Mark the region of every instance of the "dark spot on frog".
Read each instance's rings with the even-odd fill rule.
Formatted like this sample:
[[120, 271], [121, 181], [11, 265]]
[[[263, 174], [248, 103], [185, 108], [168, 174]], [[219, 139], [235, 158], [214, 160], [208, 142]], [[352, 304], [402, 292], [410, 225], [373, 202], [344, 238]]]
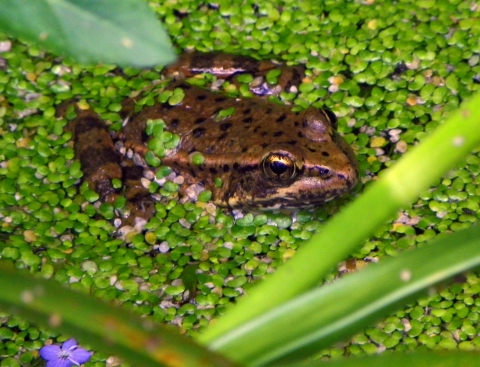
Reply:
[[220, 124], [220, 129], [222, 132], [226, 132], [227, 131], [232, 127], [232, 123], [227, 122], [225, 123]]
[[206, 118], [205, 118], [199, 117], [201, 118], [197, 118], [194, 122], [194, 124], [200, 124], [204, 122], [205, 120], [206, 122]]
[[295, 140], [289, 140], [291, 141], [286, 141], [285, 144], [294, 145], [298, 144], [297, 143], [297, 141]]
[[298, 132], [297, 136], [300, 138], [304, 138], [302, 137], [304, 136], [302, 132], [300, 132], [302, 131]]
[[272, 135], [275, 137], [279, 137], [283, 135], [285, 133], [282, 131], [277, 131]]
[[328, 152], [324, 151], [323, 150], [321, 154], [323, 155], [321, 156], [327, 157], [331, 156], [330, 155]]
[[243, 113], [241, 114], [245, 115], [249, 115], [251, 112], [251, 108], [247, 108], [241, 112]]
[[297, 121], [296, 120], [294, 124], [296, 128], [297, 127], [300, 125], [300, 122]]
[[239, 163], [235, 162], [233, 165], [233, 169], [237, 171], [239, 168]]
[[214, 167], [210, 167], [209, 169], [210, 173], [214, 174], [214, 175], [218, 174], [218, 172], [216, 168]]
[[253, 133], [257, 133], [260, 128], [259, 126], [256, 126], [253, 131]]
[[271, 108], [267, 108], [265, 112], [265, 114], [269, 115], [270, 114], [272, 113], [272, 109]]
[[262, 142], [261, 147], [264, 149], [269, 146], [269, 143], [263, 143]]
[[277, 123], [281, 123], [285, 121], [287, 117], [287, 115], [285, 114], [283, 114], [277, 118], [276, 121]]
[[229, 172], [230, 168], [231, 167], [227, 164], [224, 164], [223, 167], [223, 172]]
[[308, 147], [307, 147], [310, 152], [314, 153], [317, 151], [315, 149]]
[[228, 135], [228, 132], [224, 132], [223, 134], [218, 137], [217, 141], [221, 141], [225, 139]]
[[213, 100], [217, 103], [223, 102], [227, 100], [227, 98], [225, 97], [218, 97]]
[[266, 137], [268, 134], [269, 133], [265, 131], [264, 130], [261, 134], [262, 137]]
[[170, 127], [174, 129], [178, 128], [180, 121], [179, 119], [175, 118], [173, 119], [172, 119], [170, 123]]
[[203, 94], [201, 94], [197, 96], [196, 99], [198, 101], [203, 101], [208, 98], [207, 95]]
[[247, 117], [243, 119], [243, 123], [251, 123], [253, 122], [253, 118], [251, 117]]
[[197, 128], [192, 131], [194, 139], [195, 138], [199, 138], [203, 136], [206, 132], [206, 129], [204, 128]]

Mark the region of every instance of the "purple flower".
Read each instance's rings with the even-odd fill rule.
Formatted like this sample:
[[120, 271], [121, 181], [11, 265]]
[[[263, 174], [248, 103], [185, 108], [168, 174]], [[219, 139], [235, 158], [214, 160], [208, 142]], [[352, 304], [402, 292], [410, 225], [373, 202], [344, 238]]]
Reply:
[[78, 347], [77, 343], [75, 339], [71, 338], [66, 341], [62, 344], [61, 348], [56, 345], [50, 345], [42, 347], [39, 352], [42, 358], [47, 361], [46, 367], [70, 367], [74, 365], [78, 366], [89, 361], [93, 353], [82, 348]]

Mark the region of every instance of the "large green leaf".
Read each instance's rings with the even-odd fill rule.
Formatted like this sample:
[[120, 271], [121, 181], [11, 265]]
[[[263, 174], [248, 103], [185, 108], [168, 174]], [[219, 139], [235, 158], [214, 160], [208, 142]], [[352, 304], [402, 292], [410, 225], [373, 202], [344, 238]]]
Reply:
[[39, 45], [57, 54], [70, 56], [82, 63], [112, 63], [123, 66], [140, 66], [145, 67], [160, 64], [167, 64], [175, 61], [175, 54], [171, 46], [168, 36], [162, 28], [158, 20], [145, 2], [140, 0], [4, 0], [1, 2], [0, 21], [0, 30], [11, 36], [20, 38]]
[[428, 245], [413, 251], [407, 251], [396, 258], [386, 259], [377, 264], [372, 264], [359, 273], [348, 275], [335, 283], [322, 286], [276, 308], [268, 313], [256, 318], [226, 334], [212, 346], [217, 350], [248, 366], [261, 366], [280, 361], [299, 361], [316, 352], [348, 337], [363, 329], [381, 316], [385, 315], [436, 283], [458, 273], [480, 265], [480, 227], [475, 227], [446, 236], [442, 236]]
[[28, 274], [13, 270], [3, 264], [0, 268], [0, 309], [11, 314], [19, 314], [30, 321], [49, 326], [74, 337], [99, 351], [112, 353], [127, 360], [132, 366], [153, 367], [233, 367], [237, 365], [195, 343], [191, 339], [179, 334], [178, 330], [172, 327], [157, 325], [147, 318], [143, 318], [84, 294], [72, 291], [54, 282], [32, 277]]

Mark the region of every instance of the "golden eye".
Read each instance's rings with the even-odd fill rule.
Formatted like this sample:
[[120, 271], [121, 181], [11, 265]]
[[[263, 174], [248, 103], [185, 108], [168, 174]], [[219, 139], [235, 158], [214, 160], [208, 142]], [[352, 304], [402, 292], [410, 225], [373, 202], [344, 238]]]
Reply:
[[268, 178], [272, 179], [278, 182], [282, 182], [290, 180], [296, 176], [296, 168], [295, 163], [293, 159], [287, 156], [281, 154], [275, 153], [271, 153], [263, 159], [262, 163], [262, 167], [264, 172]]

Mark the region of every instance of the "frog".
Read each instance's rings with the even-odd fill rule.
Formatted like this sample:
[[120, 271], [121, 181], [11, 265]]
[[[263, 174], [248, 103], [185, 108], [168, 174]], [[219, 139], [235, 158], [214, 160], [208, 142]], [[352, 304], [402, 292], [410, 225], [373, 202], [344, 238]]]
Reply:
[[[289, 66], [271, 61], [259, 61], [251, 57], [216, 53], [191, 52], [180, 55], [178, 62], [164, 69], [161, 77], [174, 80], [164, 87], [165, 91], [183, 90], [184, 97], [180, 103], [173, 105], [157, 101], [152, 105], [136, 108], [142, 94], [127, 98], [120, 113], [125, 122], [119, 135], [113, 138], [104, 121], [91, 109], [76, 109], [77, 115], [68, 125], [74, 136], [75, 154], [82, 166], [85, 181], [107, 202], [114, 202], [120, 193], [112, 185], [113, 178], [125, 182], [125, 194], [133, 215], [141, 216], [148, 220], [154, 213], [155, 200], [141, 183], [142, 173], [146, 166], [144, 159], [149, 138], [145, 133], [148, 121], [162, 119], [168, 131], [181, 137], [178, 146], [162, 158], [162, 164], [170, 167], [184, 178], [181, 192], [192, 185], [198, 185], [212, 192], [212, 203], [218, 206], [233, 209], [261, 210], [294, 209], [319, 206], [352, 190], [359, 181], [358, 165], [353, 149], [337, 131], [337, 117], [330, 109], [310, 107], [299, 111], [290, 105], [276, 103], [264, 97], [290, 90], [304, 78], [304, 68], [300, 66]], [[206, 72], [235, 83], [235, 78], [246, 73], [255, 76], [250, 86], [253, 97], [231, 97], [222, 92], [208, 89], [188, 83], [185, 79]], [[115, 139], [121, 141], [122, 148], [133, 152], [137, 160], [125, 160], [118, 151]], [[276, 68], [282, 69], [276, 85], [272, 86], [266, 80], [267, 73]], [[198, 153], [203, 157], [203, 164], [194, 164], [191, 156]], [[222, 118], [221, 111], [234, 111]]]

